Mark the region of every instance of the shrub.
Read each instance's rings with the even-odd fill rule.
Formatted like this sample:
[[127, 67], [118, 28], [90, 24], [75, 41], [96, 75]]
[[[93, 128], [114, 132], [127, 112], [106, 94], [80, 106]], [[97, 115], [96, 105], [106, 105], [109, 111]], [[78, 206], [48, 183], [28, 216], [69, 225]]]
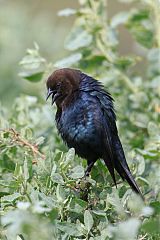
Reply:
[[[157, 0], [127, 1], [134, 2], [134, 10], [131, 6], [127, 12], [120, 12], [108, 19], [109, 8], [105, 0], [94, 1], [90, 0], [79, 0], [80, 6], [78, 10], [69, 8], [59, 12], [60, 16], [66, 17], [75, 14], [75, 22], [72, 29], [67, 37], [64, 45], [68, 52], [68, 56], [52, 64], [40, 56], [39, 48], [36, 43], [34, 49], [28, 49], [26, 55], [21, 62], [21, 76], [29, 81], [38, 83], [45, 78], [53, 68], [68, 67], [74, 67], [86, 72], [96, 78], [101, 80], [115, 98], [115, 104], [118, 114], [118, 125], [120, 134], [126, 153], [129, 165], [144, 195], [144, 202], [132, 192], [128, 185], [117, 178], [119, 183], [116, 189], [106, 168], [101, 161], [97, 161], [93, 169], [90, 177], [86, 180], [81, 179], [87, 162], [75, 156], [74, 149], [67, 150], [58, 136], [54, 124], [54, 114], [50, 106], [44, 102], [42, 98], [30, 96], [19, 96], [13, 104], [12, 108], [9, 112], [2, 106], [0, 111], [1, 115], [0, 126], [1, 176], [2, 239], [44, 239], [102, 239], [113, 239], [120, 240], [145, 239], [152, 240], [160, 238], [158, 217], [160, 210], [160, 203], [158, 198], [160, 182], [159, 173], [160, 143], [160, 116], [160, 64], [160, 6]], [[124, 27], [134, 39], [134, 44], [145, 53], [141, 56], [123, 56], [119, 54], [119, 25]], [[137, 73], [135, 67], [140, 63], [144, 70]], [[126, 0], [120, 1], [126, 4]]]

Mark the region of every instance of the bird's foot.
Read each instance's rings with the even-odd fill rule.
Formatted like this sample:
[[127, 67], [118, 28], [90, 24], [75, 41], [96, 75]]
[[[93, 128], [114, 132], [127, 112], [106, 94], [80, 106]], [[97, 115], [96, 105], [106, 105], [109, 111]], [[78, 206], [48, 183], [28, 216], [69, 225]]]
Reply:
[[76, 185], [76, 189], [77, 189], [80, 195], [80, 198], [83, 200], [88, 202], [88, 195], [90, 191], [90, 188], [91, 184], [86, 178], [86, 176], [83, 177], [77, 181]]
[[90, 170], [89, 172], [87, 168], [85, 171], [85, 173], [83, 177], [85, 180], [88, 176], [89, 178], [90, 172]]
[[85, 177], [89, 177], [91, 170], [95, 162], [96, 161], [91, 161], [88, 165], [85, 171], [84, 177], [87, 178]]

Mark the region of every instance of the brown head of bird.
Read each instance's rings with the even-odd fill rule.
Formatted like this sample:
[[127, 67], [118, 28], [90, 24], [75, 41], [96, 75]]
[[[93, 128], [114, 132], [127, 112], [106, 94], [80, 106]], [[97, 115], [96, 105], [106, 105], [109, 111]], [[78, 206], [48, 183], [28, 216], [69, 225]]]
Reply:
[[71, 101], [73, 93], [78, 90], [80, 79], [80, 71], [78, 70], [64, 68], [62, 69], [57, 70], [50, 75], [46, 83], [48, 91], [47, 97], [46, 100], [51, 96], [52, 96], [52, 106], [55, 102], [57, 106], [59, 108], [64, 108], [62, 107], [68, 105], [69, 101]]

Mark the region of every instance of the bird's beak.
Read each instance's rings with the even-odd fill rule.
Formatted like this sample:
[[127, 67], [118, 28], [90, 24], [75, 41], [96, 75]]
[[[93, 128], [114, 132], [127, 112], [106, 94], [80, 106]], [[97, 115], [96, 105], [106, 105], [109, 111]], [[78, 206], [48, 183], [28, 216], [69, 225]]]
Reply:
[[59, 93], [56, 93], [52, 95], [52, 106], [56, 100], [60, 95]]
[[55, 92], [49, 88], [48, 91], [46, 99], [46, 102], [51, 95], [52, 94]]
[[52, 95], [52, 106], [56, 100], [60, 95], [59, 92], [58, 94], [56, 90], [51, 90], [49, 87], [46, 99], [46, 102], [51, 95]]

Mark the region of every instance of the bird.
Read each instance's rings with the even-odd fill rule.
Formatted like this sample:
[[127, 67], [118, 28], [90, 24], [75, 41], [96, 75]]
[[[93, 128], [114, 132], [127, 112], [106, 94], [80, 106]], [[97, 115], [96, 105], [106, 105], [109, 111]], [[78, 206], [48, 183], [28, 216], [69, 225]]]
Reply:
[[115, 171], [119, 174], [122, 180], [126, 180], [135, 193], [142, 195], [140, 190], [128, 166], [118, 132], [116, 124], [116, 116], [114, 108], [113, 99], [110, 93], [106, 91], [102, 83], [99, 81], [77, 69], [66, 68], [62, 68], [54, 71], [48, 78], [46, 82], [47, 92], [46, 101], [50, 96], [52, 99], [52, 106], [55, 102], [57, 109], [55, 118], [58, 131], [66, 145], [70, 148], [74, 148], [77, 155], [87, 160], [87, 167], [85, 172], [85, 176], [89, 175], [94, 164], [99, 159], [103, 159], [106, 166], [112, 178], [115, 185], [117, 186], [115, 175]]

